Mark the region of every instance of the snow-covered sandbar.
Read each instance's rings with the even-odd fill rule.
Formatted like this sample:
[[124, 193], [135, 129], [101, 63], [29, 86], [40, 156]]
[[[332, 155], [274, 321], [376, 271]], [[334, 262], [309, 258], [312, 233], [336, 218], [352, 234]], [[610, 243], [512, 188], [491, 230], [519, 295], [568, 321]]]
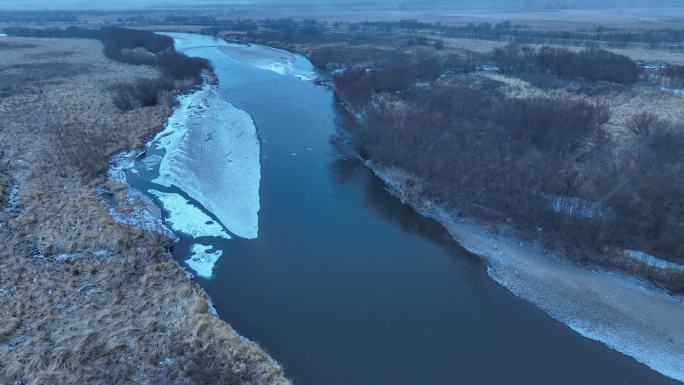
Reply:
[[260, 148], [255, 125], [248, 113], [235, 107], [221, 98], [216, 89], [210, 85], [206, 85], [198, 91], [179, 97], [179, 106], [169, 119], [166, 127], [149, 145], [165, 152], [160, 162], [159, 175], [153, 182], [168, 187], [175, 186], [197, 201], [207, 210], [217, 217], [221, 224], [238, 237], [252, 239], [258, 236], [259, 191], [260, 181]]

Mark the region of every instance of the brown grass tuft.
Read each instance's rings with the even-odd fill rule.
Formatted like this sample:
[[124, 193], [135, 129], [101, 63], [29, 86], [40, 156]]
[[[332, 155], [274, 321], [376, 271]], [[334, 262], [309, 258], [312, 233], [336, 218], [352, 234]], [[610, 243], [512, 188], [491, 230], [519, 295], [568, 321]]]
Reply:
[[[137, 79], [154, 79], [160, 75], [155, 68], [114, 63], [103, 56], [100, 43], [89, 40], [7, 38], [8, 42], [23, 49], [4, 48], [0, 57], [0, 69], [19, 65], [26, 76], [52, 62], [63, 63], [49, 80], [38, 75], [0, 100], [0, 165], [10, 165], [0, 169], [0, 202], [4, 202], [13, 183], [19, 187], [16, 212], [0, 212], [0, 329], [0, 384], [71, 384], [96, 383], [119, 384], [288, 384], [280, 367], [256, 345], [240, 337], [226, 323], [210, 314], [208, 298], [166, 253], [170, 239], [113, 221], [96, 191], [103, 187], [123, 193], [127, 187], [109, 183], [101, 175], [109, 156], [121, 150], [143, 145], [145, 137], [160, 129], [172, 106], [170, 98], [163, 98], [159, 106], [139, 108], [128, 112], [119, 111], [112, 103], [112, 85]], [[87, 63], [88, 72], [70, 71], [75, 63]], [[112, 251], [112, 257], [94, 256], [94, 251]], [[53, 258], [59, 253], [75, 253], [62, 261]], [[59, 51], [71, 53], [62, 55], [48, 54]]]

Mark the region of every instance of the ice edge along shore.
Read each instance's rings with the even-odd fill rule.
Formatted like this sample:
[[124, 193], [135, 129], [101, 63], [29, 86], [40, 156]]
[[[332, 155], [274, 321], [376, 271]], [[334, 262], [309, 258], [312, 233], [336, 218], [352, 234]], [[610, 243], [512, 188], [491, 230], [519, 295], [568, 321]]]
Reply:
[[517, 296], [531, 303], [583, 336], [603, 343], [612, 349], [629, 356], [668, 377], [684, 382], [684, 297], [669, 295], [635, 278], [616, 273], [593, 271], [577, 265], [560, 255], [550, 252], [535, 244], [521, 241], [511, 232], [492, 233], [484, 225], [468, 219], [455, 217], [442, 207], [428, 200], [421, 201], [410, 196], [402, 172], [366, 160], [365, 165], [384, 182], [389, 192], [408, 204], [418, 213], [435, 220], [446, 228], [454, 239], [466, 250], [486, 260], [488, 274], [493, 280]]

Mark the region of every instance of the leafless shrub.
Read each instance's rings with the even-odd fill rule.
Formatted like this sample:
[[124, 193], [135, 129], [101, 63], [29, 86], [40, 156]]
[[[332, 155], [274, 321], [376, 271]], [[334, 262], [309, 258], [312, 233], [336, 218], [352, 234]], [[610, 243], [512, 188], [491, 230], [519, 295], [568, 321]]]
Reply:
[[159, 98], [163, 92], [172, 90], [175, 86], [174, 82], [170, 80], [162, 78], [156, 79], [142, 79], [134, 83], [119, 84], [114, 87], [113, 102], [118, 109], [125, 112], [132, 110], [138, 107], [145, 107], [156, 106], [159, 102]]
[[62, 124], [56, 124], [51, 127], [50, 134], [52, 138], [54, 163], [54, 167], [66, 174], [71, 170], [76, 170], [81, 176], [91, 178], [105, 171], [107, 167], [108, 151], [108, 147], [112, 142], [112, 137], [111, 133], [99, 133], [95, 130], [90, 129], [81, 122], [66, 122]]
[[637, 137], [641, 139], [648, 139], [658, 128], [663, 126], [663, 122], [654, 114], [650, 112], [642, 112], [633, 116], [628, 123], [628, 129]]
[[[554, 240], [570, 247], [569, 253], [581, 256], [604, 246], [644, 250], [660, 257], [681, 262], [684, 249], [680, 238], [684, 230], [684, 136], [681, 128], [667, 128], [655, 115], [648, 113], [635, 115], [627, 126], [643, 143], [640, 158], [627, 162], [615, 156], [615, 148], [606, 135], [604, 127], [610, 116], [606, 106], [560, 98], [515, 98], [463, 81], [467, 86], [456, 84], [413, 87], [391, 97], [384, 95], [373, 99], [376, 106], [366, 109], [363, 125], [347, 125], [354, 134], [365, 157], [419, 176], [425, 183], [425, 191], [435, 198], [478, 216], [515, 223], [523, 230], [543, 225]], [[598, 219], [560, 215], [552, 210], [544, 195], [578, 197], [599, 202], [615, 216]], [[357, 82], [362, 73], [339, 78], [337, 84], [337, 96], [359, 95]]]
[[640, 72], [636, 63], [628, 57], [597, 48], [590, 48], [579, 51], [573, 51], [569, 49], [547, 46], [536, 49], [529, 46], [514, 44], [509, 44], [494, 51], [494, 56], [497, 64], [504, 73], [516, 73], [535, 72], [551, 74], [570, 79], [583, 79], [593, 81], [607, 81], [624, 84], [632, 84], [638, 80]]

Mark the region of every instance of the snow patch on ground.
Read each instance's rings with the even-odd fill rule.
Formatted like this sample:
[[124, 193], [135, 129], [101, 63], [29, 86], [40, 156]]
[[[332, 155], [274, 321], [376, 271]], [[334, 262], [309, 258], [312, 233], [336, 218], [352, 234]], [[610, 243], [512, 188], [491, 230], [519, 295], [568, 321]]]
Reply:
[[212, 86], [206, 85], [197, 92], [179, 97], [179, 106], [168, 120], [167, 127], [157, 135], [150, 145], [165, 151], [159, 166], [159, 177], [153, 181], [163, 186], [175, 186], [200, 203], [203, 207], [216, 216], [221, 223], [234, 234], [243, 238], [252, 239], [258, 236], [259, 191], [261, 174], [260, 163], [260, 147], [254, 122], [248, 113], [235, 107], [221, 98]]
[[62, 262], [74, 258], [85, 256], [92, 256], [104, 258], [112, 258], [116, 256], [115, 252], [108, 250], [96, 250], [98, 251], [90, 252], [64, 253], [52, 255], [45, 258], [57, 262]]
[[226, 239], [231, 239], [230, 235], [225, 231], [221, 225], [217, 223], [206, 214], [198, 207], [193, 204], [181, 195], [173, 193], [166, 193], [155, 190], [150, 190], [149, 193], [155, 195], [162, 203], [164, 209], [168, 215], [166, 221], [173, 230], [179, 232], [186, 234], [194, 238], [205, 237], [218, 237]]
[[679, 264], [667, 261], [654, 256], [642, 251], [634, 250], [626, 250], [625, 255], [631, 258], [639, 261], [649, 266], [661, 269], [684, 271], [684, 265]]
[[[487, 262], [489, 276], [516, 295], [534, 304], [556, 319], [564, 323], [583, 336], [602, 342], [611, 348], [630, 356], [668, 377], [684, 382], [684, 297], [669, 295], [637, 279], [619, 274], [593, 271], [581, 267], [558, 255], [535, 244], [518, 240], [511, 231], [491, 232], [484, 225], [462, 218], [455, 217], [444, 209], [429, 201], [419, 202], [409, 202], [416, 211], [441, 223], [461, 246], [470, 252], [480, 256]], [[405, 188], [400, 172], [367, 161], [367, 166], [386, 183], [391, 193], [401, 196]]]
[[590, 218], [605, 218], [611, 215], [608, 210], [604, 209], [600, 202], [589, 201], [576, 197], [567, 197], [560, 196], [553, 198], [552, 208], [555, 212], [571, 216]]
[[190, 258], [185, 261], [188, 266], [200, 276], [208, 279], [212, 277], [214, 267], [222, 255], [222, 250], [209, 251], [214, 247], [201, 244], [193, 244], [191, 248]]
[[19, 187], [17, 184], [13, 184], [10, 189], [7, 201], [7, 204], [4, 210], [7, 213], [12, 213], [17, 211], [17, 200], [19, 192]]
[[[120, 212], [121, 203], [117, 202], [112, 193], [103, 188], [97, 192], [99, 197], [103, 199], [108, 206], [108, 210], [113, 219], [119, 223], [135, 226], [144, 230], [160, 233], [175, 239], [174, 234], [163, 224], [161, 211], [149, 197], [137, 190], [129, 186], [126, 192], [126, 201], [133, 211]], [[133, 168], [135, 160], [142, 152], [141, 150], [133, 150], [119, 153], [111, 159], [108, 174], [109, 179], [115, 182], [126, 184], [126, 171]]]
[[113, 219], [119, 223], [135, 226], [144, 230], [163, 234], [175, 239], [175, 237], [171, 231], [163, 225], [161, 211], [148, 196], [134, 189], [129, 187], [126, 193], [126, 199], [132, 210], [131, 212], [121, 212], [117, 209], [119, 205], [109, 205], [108, 210]]
[[660, 90], [667, 93], [671, 93], [677, 95], [684, 96], [684, 91], [683, 89], [673, 88], [662, 86]]

